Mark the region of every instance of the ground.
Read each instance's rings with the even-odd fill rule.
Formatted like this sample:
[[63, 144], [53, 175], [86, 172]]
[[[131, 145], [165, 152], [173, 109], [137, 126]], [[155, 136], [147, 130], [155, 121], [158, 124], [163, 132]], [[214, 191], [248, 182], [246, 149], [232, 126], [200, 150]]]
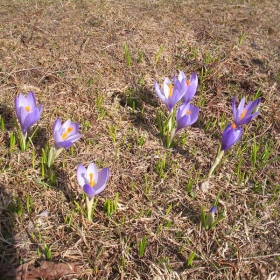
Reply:
[[[157, 1], [44, 0], [0, 0], [0, 110], [2, 123], [0, 133], [0, 194], [0, 276], [5, 279], [107, 279], [280, 279], [279, 209], [280, 180], [279, 150], [280, 142], [280, 85], [280, 3], [276, 0]], [[199, 78], [198, 89], [192, 103], [200, 107], [199, 119], [195, 124], [179, 132], [174, 145], [168, 149], [160, 135], [156, 119], [157, 112], [167, 113], [167, 109], [154, 92], [154, 83], [163, 84], [164, 78], [176, 76], [181, 69], [189, 76], [195, 71]], [[261, 96], [260, 114], [245, 127], [242, 139], [226, 152], [222, 162], [211, 178], [206, 178], [218, 150], [223, 129], [232, 121], [231, 102], [235, 95], [238, 101], [244, 96], [248, 102]], [[17, 144], [13, 147], [9, 142], [18, 127], [14, 109], [14, 97], [26, 93], [33, 91], [39, 104], [43, 104], [43, 112], [30, 146], [24, 153]], [[93, 221], [87, 221], [85, 213], [85, 196], [78, 184], [76, 174], [78, 163], [86, 166], [93, 161], [100, 168], [109, 167], [110, 176], [106, 189], [96, 197]], [[80, 124], [81, 139], [59, 156], [49, 171], [41, 161], [46, 144], [53, 145], [52, 125], [59, 116], [64, 121], [70, 118]], [[201, 222], [201, 209], [208, 211], [217, 200], [216, 226], [209, 230], [204, 229]], [[110, 216], [104, 206], [109, 200], [114, 207]], [[28, 135], [36, 130], [34, 125]]]

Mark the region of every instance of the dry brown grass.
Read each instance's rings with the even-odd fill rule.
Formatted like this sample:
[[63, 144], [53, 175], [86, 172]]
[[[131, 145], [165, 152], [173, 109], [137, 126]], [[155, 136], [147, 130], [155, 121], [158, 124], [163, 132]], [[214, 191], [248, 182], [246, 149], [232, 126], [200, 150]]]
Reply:
[[[38, 265], [44, 260], [44, 244], [51, 246], [52, 262], [77, 263], [81, 270], [67, 278], [94, 279], [278, 279], [280, 248], [279, 186], [280, 174], [279, 161], [267, 165], [252, 174], [250, 179], [239, 184], [236, 171], [240, 155], [235, 154], [244, 146], [242, 170], [247, 176], [252, 170], [251, 147], [255, 133], [258, 141], [269, 142], [274, 142], [274, 151], [270, 158], [279, 157], [280, 105], [279, 88], [280, 74], [280, 5], [277, 0], [218, 1], [68, 1], [64, 0], [44, 1], [14, 1], [2, 0], [0, 10], [0, 92], [0, 112], [5, 121], [6, 131], [0, 131], [0, 174], [1, 202], [0, 206], [1, 230], [0, 241], [1, 259], [0, 274], [3, 279], [13, 279], [16, 267], [23, 261], [27, 266]], [[158, 106], [162, 106], [153, 91], [154, 82], [177, 73], [179, 69], [190, 75], [194, 70], [200, 75], [202, 69], [207, 70], [206, 78], [199, 86], [194, 102], [199, 103], [203, 94], [205, 101], [197, 124], [187, 130], [187, 143], [180, 142], [172, 149], [166, 149], [160, 139], [155, 119]], [[261, 113], [255, 121], [248, 125], [243, 139], [231, 149], [230, 154], [210, 182], [211, 188], [204, 192], [200, 191], [200, 183], [207, 174], [214, 159], [221, 133], [219, 125], [224, 116], [231, 120], [231, 100], [235, 95], [240, 99], [244, 94], [251, 100], [259, 88], [262, 98]], [[82, 139], [74, 145], [74, 156], [67, 149], [55, 163], [56, 185], [51, 187], [46, 179], [41, 182], [41, 150], [52, 135], [52, 125], [57, 117], [74, 119], [81, 124]], [[37, 98], [44, 106], [43, 115], [32, 146], [24, 154], [17, 149], [9, 153], [9, 137], [15, 128], [14, 96], [33, 90]], [[93, 223], [89, 223], [76, 208], [74, 200], [85, 206], [76, 178], [76, 168], [79, 163], [87, 164], [94, 160], [100, 168], [108, 165], [111, 174], [107, 189], [99, 196]], [[219, 213], [225, 212], [226, 217], [212, 231], [206, 231], [200, 227], [200, 207], [210, 208], [220, 191]], [[114, 199], [116, 192], [120, 193], [117, 213], [108, 218], [102, 209], [106, 198]], [[160, 178], [154, 167], [164, 155], [166, 159], [165, 178]], [[147, 236], [147, 247], [143, 258], [139, 257], [138, 245], [143, 236]], [[18, 215], [10, 209], [17, 197], [23, 206], [23, 215]], [[185, 191], [189, 178], [195, 178], [194, 197]], [[132, 62], [131, 67], [127, 66], [124, 51], [125, 41], [129, 46]], [[29, 194], [33, 202], [31, 213], [27, 212], [26, 199]], [[197, 252], [192, 267], [186, 265], [192, 252]], [[116, 126], [116, 142], [112, 140], [108, 129]], [[206, 123], [219, 119], [217, 125], [206, 130]], [[71, 216], [73, 208], [73, 222], [69, 228], [64, 218]], [[156, 66], [155, 58], [161, 45], [163, 51]], [[132, 112], [130, 105], [131, 97], [136, 103], [136, 113]], [[237, 45], [242, 31], [245, 35], [242, 45]], [[50, 211], [48, 217], [37, 216], [44, 210]], [[142, 147], [137, 142], [142, 136], [146, 138]], [[35, 169], [32, 165], [32, 151], [35, 155]], [[147, 179], [150, 192], [144, 191], [147, 186], [144, 175]], [[212, 58], [207, 64], [205, 60], [210, 53]], [[181, 132], [179, 138], [184, 139], [186, 132]], [[166, 214], [169, 205], [173, 205], [170, 213]], [[19, 280], [22, 272], [16, 271]], [[194, 48], [197, 56], [191, 55]], [[165, 226], [171, 220], [171, 227]]]

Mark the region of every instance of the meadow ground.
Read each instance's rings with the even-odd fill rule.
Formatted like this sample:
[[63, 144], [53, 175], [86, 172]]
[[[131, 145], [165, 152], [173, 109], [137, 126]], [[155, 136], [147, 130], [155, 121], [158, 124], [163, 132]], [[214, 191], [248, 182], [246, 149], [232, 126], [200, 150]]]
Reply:
[[[1, 116], [0, 147], [0, 220], [0, 279], [111, 279], [280, 279], [280, 211], [279, 118], [280, 98], [280, 4], [278, 0], [153, 1], [49, 0], [0, 0], [0, 109]], [[199, 118], [194, 125], [179, 132], [173, 147], [167, 149], [159, 133], [156, 118], [157, 110], [167, 113], [165, 106], [154, 93], [154, 82], [163, 83], [164, 78], [177, 74], [182, 69], [188, 76], [195, 71], [199, 77], [199, 85], [193, 103], [201, 108]], [[244, 95], [248, 101], [261, 97], [260, 115], [246, 126], [241, 140], [226, 152], [226, 156], [213, 176], [207, 180], [207, 175], [216, 155], [223, 129], [232, 120], [231, 103], [235, 95], [239, 101]], [[31, 145], [26, 152], [21, 152], [17, 144], [13, 147], [10, 142], [17, 125], [14, 109], [14, 98], [20, 93], [26, 94], [30, 91], [34, 92], [38, 102], [44, 106], [43, 113]], [[96, 197], [93, 222], [89, 222], [84, 214], [85, 198], [75, 176], [79, 162], [87, 166], [93, 160], [99, 168], [110, 167], [110, 177], [106, 189]], [[48, 143], [53, 144], [52, 125], [59, 116], [64, 121], [69, 118], [80, 123], [81, 139], [59, 156], [51, 170], [47, 170], [42, 162], [42, 151]], [[209, 210], [217, 198], [217, 225], [207, 232], [201, 225], [201, 209]]]

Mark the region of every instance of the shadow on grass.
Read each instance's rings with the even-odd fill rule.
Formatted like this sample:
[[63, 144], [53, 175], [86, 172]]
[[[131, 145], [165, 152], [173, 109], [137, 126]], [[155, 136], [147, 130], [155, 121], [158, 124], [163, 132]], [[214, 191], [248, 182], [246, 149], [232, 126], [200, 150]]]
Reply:
[[5, 129], [9, 131], [15, 126], [14, 111], [12, 109], [5, 105], [0, 104], [0, 116], [1, 116], [3, 120], [5, 125]]
[[74, 201], [76, 197], [76, 193], [75, 193], [69, 188], [68, 183], [68, 173], [64, 171], [63, 167], [53, 165], [50, 170], [47, 170], [47, 174], [46, 175], [47, 177], [45, 181], [48, 183], [51, 188], [58, 192], [62, 192], [67, 200], [69, 202], [70, 202]]
[[[42, 153], [42, 149], [45, 149], [46, 145], [48, 141], [47, 132], [46, 128], [41, 127], [39, 126], [32, 140], [32, 142], [37, 151], [40, 155]], [[29, 134], [32, 134], [34, 130], [33, 128], [33, 131]]]
[[8, 193], [3, 184], [0, 184], [0, 196], [1, 194], [0, 201], [0, 279], [15, 279], [16, 272], [15, 267], [18, 264], [16, 254], [14, 238], [14, 229], [15, 219], [14, 214], [12, 210], [14, 202], [13, 201], [13, 197]]
[[3, 140], [5, 141], [3, 141], [5, 145], [9, 150], [10, 146], [10, 139], [9, 134], [13, 131], [15, 131], [15, 122], [13, 110], [5, 105], [1, 105], [0, 103], [0, 115], [3, 121], [4, 127], [4, 131], [7, 131], [7, 133], [4, 133]]
[[138, 85], [137, 86], [130, 88], [126, 90], [125, 94], [119, 94], [120, 102], [121, 107], [128, 107], [131, 111], [131, 115], [135, 117], [132, 119], [132, 123], [138, 128], [145, 130], [149, 133], [153, 134], [155, 137], [159, 137], [159, 132], [153, 128], [156, 124], [156, 116], [153, 118], [151, 118], [151, 114], [155, 114], [155, 109], [159, 107], [158, 99], [154, 92], [150, 91], [147, 87], [142, 87]]

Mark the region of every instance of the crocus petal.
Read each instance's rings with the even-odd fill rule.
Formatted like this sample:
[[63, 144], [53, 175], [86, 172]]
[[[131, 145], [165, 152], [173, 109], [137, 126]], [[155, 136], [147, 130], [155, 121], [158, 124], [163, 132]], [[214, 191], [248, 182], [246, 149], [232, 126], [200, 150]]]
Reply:
[[37, 108], [40, 114], [40, 118], [42, 113], [43, 107], [43, 105], [41, 104], [37, 106]]
[[235, 144], [241, 137], [242, 135], [242, 127], [239, 127], [233, 128], [233, 125], [231, 124], [229, 124], [225, 129], [222, 136], [222, 147], [221, 149], [225, 151]]
[[94, 187], [94, 188], [96, 192], [96, 194], [98, 194], [104, 190], [109, 177], [109, 170], [108, 168], [104, 168], [99, 172], [98, 176], [98, 180]]
[[54, 130], [54, 142], [56, 143], [63, 142], [62, 136], [59, 131], [60, 130], [56, 130], [55, 132]]
[[190, 79], [192, 83], [193, 82], [197, 87], [198, 83], [198, 77], [196, 73], [193, 73]]
[[69, 141], [73, 143], [80, 139], [82, 136], [82, 135], [77, 133], [71, 136], [69, 136], [64, 140], [67, 141], [69, 142]]
[[24, 122], [28, 114], [28, 113], [24, 107], [20, 107], [19, 110], [19, 115], [18, 120], [23, 131], [24, 126]]
[[243, 109], [247, 111], [245, 116], [248, 115], [250, 115], [253, 110], [260, 104], [261, 100], [261, 98], [257, 99], [251, 102], [245, 106], [246, 107]]
[[243, 97], [240, 102], [236, 111], [236, 119], [234, 119], [234, 122], [237, 124], [239, 122], [241, 114], [243, 113], [245, 102], [245, 97]]
[[73, 144], [73, 142], [69, 141], [62, 141], [60, 142], [55, 142], [55, 147], [57, 150], [61, 148], [66, 148], [64, 149], [70, 148]]
[[77, 170], [77, 179], [79, 184], [82, 189], [83, 187], [87, 182], [86, 178], [87, 170], [82, 164], [79, 164]]
[[184, 78], [186, 81], [186, 76], [183, 71], [180, 71], [178, 76], [178, 80], [181, 82], [182, 82]]
[[177, 102], [181, 99], [186, 92], [188, 87], [184, 79], [183, 79], [181, 83], [179, 80], [175, 80], [174, 78], [174, 86], [173, 90], [176, 91], [180, 92], [179, 93], [178, 100]]
[[41, 115], [39, 110], [37, 109], [39, 108], [35, 108], [32, 112], [28, 113], [25, 119], [23, 125], [22, 123], [22, 127], [23, 133], [26, 133], [29, 128], [33, 125], [39, 120]]
[[197, 87], [198, 86], [194, 84], [196, 83], [191, 83], [188, 87], [187, 85], [187, 89], [186, 92], [182, 98], [182, 102], [185, 103], [189, 103], [194, 96], [196, 92]]
[[87, 184], [86, 183], [83, 187], [83, 191], [85, 192], [89, 199], [90, 200], [96, 195], [96, 191], [91, 185]]
[[212, 206], [209, 212], [210, 213], [211, 213], [215, 214], [216, 212], [216, 207], [214, 206]]
[[56, 131], [59, 131], [61, 127], [62, 123], [61, 124], [61, 119], [59, 118], [54, 122], [53, 129], [53, 135], [55, 135]]
[[[166, 100], [169, 100], [171, 95], [172, 97], [173, 95], [173, 89], [172, 88], [174, 87], [170, 88], [170, 84], [171, 86], [172, 84], [169, 78], [165, 78], [163, 88], [164, 96]], [[169, 91], [171, 91], [172, 89], [172, 92]]]
[[161, 100], [165, 103], [166, 99], [164, 93], [157, 82], [156, 81], [154, 88], [156, 93]]
[[182, 99], [183, 103], [189, 103], [194, 96], [196, 92], [198, 84], [198, 78], [196, 74], [197, 73], [193, 73], [190, 79], [190, 84], [185, 86], [187, 86], [187, 87], [186, 91]]
[[[95, 187], [96, 184], [98, 180], [98, 171], [96, 165], [94, 163], [90, 163], [87, 169], [87, 173], [86, 177], [87, 179], [87, 183], [91, 184], [90, 183], [90, 181], [93, 180], [94, 186], [91, 187]], [[91, 173], [92, 175], [90, 175]], [[92, 176], [92, 178], [90, 177]]]
[[71, 119], [69, 119], [63, 123], [61, 127], [61, 133], [65, 133], [63, 132], [68, 129], [71, 125]]
[[17, 104], [16, 104], [18, 108], [23, 107], [25, 107], [29, 105], [25, 97], [23, 96], [25, 95], [19, 94], [18, 98], [16, 98], [17, 102]]
[[27, 95], [26, 97], [26, 101], [29, 106], [30, 106], [31, 110], [33, 110], [36, 106], [36, 102], [34, 94], [31, 90]]
[[176, 89], [173, 89], [173, 93], [171, 97], [166, 100], [166, 104], [169, 111], [170, 112], [171, 112], [173, 108], [179, 100], [180, 100], [181, 96], [180, 92]]
[[244, 96], [241, 100], [237, 109], [242, 112], [244, 108], [245, 102], [245, 98]]
[[20, 119], [20, 110], [19, 101], [19, 97], [16, 97], [15, 100], [15, 110], [17, 118]]

